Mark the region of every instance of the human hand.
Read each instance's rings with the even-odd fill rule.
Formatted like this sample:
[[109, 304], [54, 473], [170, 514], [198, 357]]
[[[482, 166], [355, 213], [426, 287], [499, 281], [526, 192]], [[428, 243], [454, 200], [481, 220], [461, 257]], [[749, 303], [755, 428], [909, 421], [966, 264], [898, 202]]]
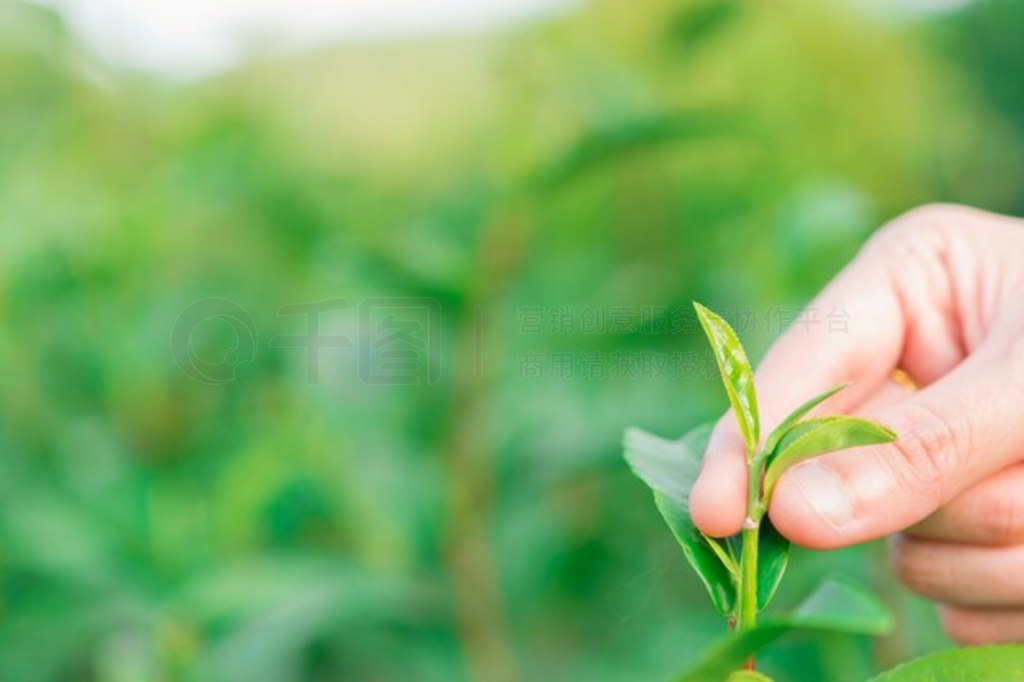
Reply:
[[[830, 411], [864, 414], [898, 432], [898, 442], [824, 455], [785, 472], [777, 486], [769, 512], [774, 525], [793, 542], [814, 548], [834, 548], [904, 531], [892, 544], [894, 565], [900, 578], [912, 589], [941, 603], [942, 621], [953, 638], [965, 643], [1024, 640], [1024, 221], [957, 206], [932, 206], [914, 210], [885, 227], [809, 306], [821, 312], [843, 311], [849, 315], [846, 333], [830, 332], [824, 324], [792, 327], [774, 344], [756, 373], [764, 425], [774, 425], [807, 396], [848, 380], [854, 384], [829, 401]], [[741, 530], [745, 506], [746, 475], [743, 441], [730, 414], [715, 428], [702, 472], [691, 494], [691, 512], [696, 525], [711, 536], [728, 536]], [[899, 367], [923, 388], [911, 394], [890, 378]]]

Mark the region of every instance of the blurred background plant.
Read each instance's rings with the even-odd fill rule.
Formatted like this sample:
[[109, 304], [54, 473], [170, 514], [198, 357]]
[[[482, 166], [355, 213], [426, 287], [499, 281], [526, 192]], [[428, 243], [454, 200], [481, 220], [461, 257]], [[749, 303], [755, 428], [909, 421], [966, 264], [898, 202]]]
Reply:
[[[702, 353], [689, 299], [725, 311], [757, 358], [776, 333], [879, 224], [914, 205], [940, 200], [1024, 213], [1024, 10], [1014, 0], [976, 0], [938, 11], [894, 12], [878, 3], [715, 0], [593, 1], [554, 17], [476, 33], [357, 43], [254, 57], [235, 69], [180, 82], [105, 63], [83, 44], [56, 11], [9, 1], [0, 6], [0, 607], [0, 679], [21, 681], [576, 680], [661, 680], [718, 633], [719, 623], [639, 485], [620, 460], [620, 432], [629, 423], [672, 437], [725, 408]], [[781, 680], [861, 680], [878, 668], [945, 645], [929, 607], [898, 590], [887, 571], [882, 546], [800, 556], [778, 602], [791, 605], [823, 573], [838, 567], [881, 589], [900, 616], [900, 632], [882, 641], [799, 640], [775, 648], [763, 667]], [[414, 351], [425, 372], [403, 385], [365, 376], [366, 300], [437, 302], [437, 339]], [[184, 370], [175, 359], [171, 332], [192, 303], [212, 298], [231, 300], [250, 317], [252, 355], [222, 318], [195, 322], [192, 351], [231, 370], [229, 381], [214, 384]], [[309, 320], [281, 308], [326, 300], [319, 327], [353, 345], [324, 348], [311, 378], [307, 349], [279, 341], [303, 333]]]

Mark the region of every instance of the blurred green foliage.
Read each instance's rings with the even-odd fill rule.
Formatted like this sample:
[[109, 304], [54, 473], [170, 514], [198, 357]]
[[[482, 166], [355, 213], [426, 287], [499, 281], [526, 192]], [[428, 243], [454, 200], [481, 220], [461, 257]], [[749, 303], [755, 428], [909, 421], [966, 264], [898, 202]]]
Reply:
[[[523, 357], [641, 357], [700, 349], [698, 335], [638, 325], [616, 331], [552, 330], [551, 319], [568, 311], [672, 309], [694, 298], [726, 312], [749, 306], [761, 323], [745, 332], [755, 360], [782, 323], [768, 311], [798, 307], [888, 218], [921, 202], [952, 199], [1007, 212], [1024, 210], [1024, 101], [1019, 6], [1012, 1], [977, 1], [957, 13], [897, 23], [832, 2], [683, 0], [631, 3], [597, 0], [565, 18], [496, 35], [342, 47], [289, 58], [257, 59], [240, 71], [199, 83], [171, 85], [97, 63], [53, 14], [28, 5], [0, 4], [0, 609], [0, 679], [133, 681], [660, 680], [716, 635], [720, 625], [646, 497], [619, 458], [621, 428], [632, 423], [671, 437], [724, 408], [712, 378], [623, 373], [526, 376]], [[943, 645], [929, 608], [894, 587], [878, 545], [827, 554], [799, 554], [779, 602], [790, 605], [833, 568], [876, 584], [901, 616], [900, 634], [880, 642], [828, 638], [782, 643], [764, 662], [782, 680], [860, 680], [881, 666]], [[306, 350], [270, 344], [275, 337], [302, 333], [307, 320], [277, 313], [287, 305], [344, 298], [350, 306], [320, 319], [332, 333], [359, 337], [359, 302], [384, 295], [437, 300], [442, 310], [441, 343], [419, 359], [440, 371], [436, 383], [393, 385], [365, 381], [354, 348], [325, 348], [315, 381], [308, 381]], [[197, 382], [178, 366], [170, 349], [171, 329], [189, 304], [212, 296], [234, 301], [251, 316], [259, 336], [257, 356], [224, 385]], [[198, 344], [215, 361], [233, 342], [223, 327]], [[524, 311], [545, 316], [540, 334], [524, 329]]]

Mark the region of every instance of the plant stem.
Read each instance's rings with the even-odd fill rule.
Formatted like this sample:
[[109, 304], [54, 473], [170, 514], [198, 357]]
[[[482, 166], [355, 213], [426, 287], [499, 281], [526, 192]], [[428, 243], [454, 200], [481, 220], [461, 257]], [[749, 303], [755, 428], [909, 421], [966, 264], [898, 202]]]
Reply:
[[759, 528], [756, 526], [752, 528], [744, 528], [742, 535], [742, 552], [739, 603], [739, 617], [737, 627], [737, 632], [741, 632], [751, 629], [756, 626], [757, 612], [757, 571]]
[[739, 587], [739, 602], [737, 632], [743, 632], [756, 626], [758, 607], [757, 600], [758, 578], [758, 550], [760, 522], [763, 512], [760, 508], [760, 496], [762, 457], [758, 455], [748, 457], [748, 481], [747, 514], [742, 533], [742, 548]]

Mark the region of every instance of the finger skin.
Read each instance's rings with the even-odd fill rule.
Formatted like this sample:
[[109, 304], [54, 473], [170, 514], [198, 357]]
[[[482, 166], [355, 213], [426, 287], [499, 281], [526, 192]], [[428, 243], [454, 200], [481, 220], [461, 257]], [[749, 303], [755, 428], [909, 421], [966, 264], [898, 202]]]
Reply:
[[[782, 532], [797, 543], [821, 548], [842, 546], [886, 534], [922, 520], [973, 482], [1008, 464], [1013, 454], [1024, 452], [1024, 430], [1007, 422], [1018, 422], [1024, 372], [1008, 371], [1017, 366], [1021, 347], [1006, 340], [1020, 337], [1021, 324], [994, 341], [992, 332], [1005, 322], [1006, 310], [1024, 288], [1024, 266], [1009, 267], [1002, 261], [1024, 249], [1024, 230], [1018, 221], [958, 207], [934, 207], [913, 212], [883, 230], [811, 305], [821, 310], [844, 309], [850, 313], [849, 334], [827, 334], [823, 325], [788, 330], [773, 347], [759, 369], [757, 379], [764, 424], [770, 426], [795, 405], [828, 386], [851, 379], [855, 385], [829, 402], [829, 412], [855, 411], [898, 365], [929, 389], [878, 412], [877, 419], [902, 435], [898, 444], [835, 453], [796, 468], [782, 476], [771, 507], [772, 519]], [[739, 531], [744, 515], [743, 451], [730, 419], [720, 422], [690, 502], [696, 525], [711, 535], [726, 535]], [[1004, 386], [1006, 391], [993, 393], [992, 386]]]
[[711, 437], [700, 475], [691, 492], [690, 505], [691, 515], [696, 525], [705, 533], [713, 537], [725, 537], [739, 532], [746, 514], [746, 500], [747, 474], [744, 442], [730, 411], [719, 420]]
[[1004, 546], [1024, 543], [1024, 464], [1018, 463], [985, 479], [966, 490], [924, 520], [908, 529], [908, 535], [919, 538], [966, 544]]
[[[899, 434], [895, 443], [831, 453], [792, 468], [782, 475], [770, 507], [771, 520], [782, 533], [798, 544], [823, 549], [848, 545], [888, 535], [918, 523], [974, 483], [1014, 462], [1024, 448], [1024, 420], [1019, 419], [1021, 405], [1024, 400], [1024, 386], [1006, 386], [1002, 349], [996, 343], [989, 352], [979, 351], [943, 378], [922, 391], [870, 415]], [[1005, 389], [993, 392], [992, 387], [1002, 381]]]
[[990, 547], [963, 545], [925, 540], [898, 535], [891, 543], [891, 557], [894, 569], [901, 581], [912, 590], [925, 597], [951, 605], [978, 608], [1024, 608], [1024, 546]]
[[886, 379], [873, 393], [863, 400], [854, 412], [858, 416], [864, 416], [875, 414], [904, 400], [913, 392], [900, 383], [892, 379]]
[[944, 629], [955, 642], [967, 646], [1024, 642], [1024, 610], [1004, 609], [983, 609], [959, 607], [944, 605], [939, 608], [939, 617]]

